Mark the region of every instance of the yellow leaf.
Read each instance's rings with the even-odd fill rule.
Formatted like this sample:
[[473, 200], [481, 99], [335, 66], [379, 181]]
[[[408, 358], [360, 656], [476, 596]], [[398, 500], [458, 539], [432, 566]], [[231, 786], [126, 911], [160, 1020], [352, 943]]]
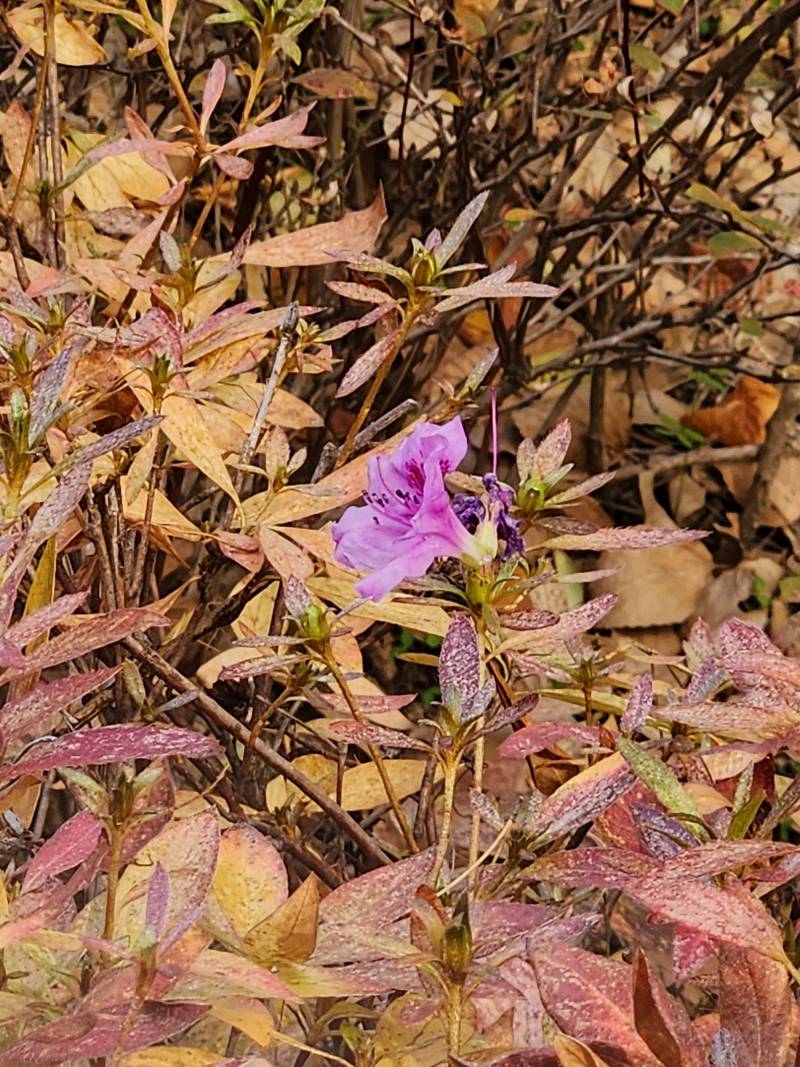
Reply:
[[210, 1067], [220, 1061], [219, 1055], [203, 1049], [180, 1046], [152, 1046], [152, 1047], [126, 1054], [118, 1061], [119, 1067]]
[[[179, 538], [190, 541], [199, 541], [204, 539], [204, 534], [172, 504], [161, 491], [155, 490], [151, 519], [151, 526], [157, 529], [167, 536]], [[126, 521], [132, 525], [142, 525], [145, 519], [147, 495], [140, 493], [130, 503], [128, 503], [130, 473], [121, 479], [123, 491], [123, 511]]]
[[[24, 616], [27, 616], [53, 602], [55, 590], [55, 580], [57, 556], [57, 535], [53, 535], [47, 542], [37, 567], [26, 601], [24, 612]], [[26, 646], [26, 651], [29, 653], [46, 640], [50, 631], [48, 630]]]
[[[125, 477], [124, 500], [126, 505], [130, 506], [134, 504], [149, 480], [153, 465], [158, 438], [158, 432], [151, 432], [142, 447], [137, 451]], [[144, 507], [141, 514], [144, 516]]]
[[[169, 182], [164, 175], [149, 164], [136, 152], [107, 157], [96, 162], [73, 182], [73, 189], [76, 196], [89, 211], [103, 211], [118, 207], [125, 208], [130, 207], [130, 197], [152, 201], [163, 195], [169, 189]], [[71, 146], [68, 151], [69, 166], [74, 166], [85, 153], [102, 140], [101, 136], [82, 134], [79, 150]]]
[[271, 1014], [264, 1004], [255, 999], [242, 997], [227, 997], [216, 1002], [211, 1009], [211, 1015], [233, 1027], [263, 1047], [270, 1044], [274, 1028]]
[[250, 958], [263, 965], [269, 965], [280, 960], [289, 960], [303, 962], [310, 958], [316, 946], [319, 899], [318, 885], [315, 876], [311, 875], [273, 914], [252, 928], [245, 937], [245, 950]]
[[[68, 18], [64, 13], [60, 12], [55, 15], [54, 35], [55, 41], [55, 57], [57, 63], [72, 66], [86, 66], [108, 62], [108, 57], [104, 49], [90, 34], [82, 22]], [[42, 7], [17, 7], [7, 12], [6, 16], [16, 36], [38, 56], [44, 55], [44, 15]]]
[[559, 1034], [554, 1038], [553, 1045], [561, 1067], [608, 1067], [607, 1061], [602, 1059], [588, 1047], [578, 1040]]
[[[388, 598], [377, 603], [368, 602], [360, 606], [352, 612], [355, 617], [387, 622], [430, 634], [444, 636], [447, 630], [449, 618], [444, 609], [425, 603], [409, 603], [397, 602]], [[343, 571], [329, 577], [312, 578], [308, 583], [309, 589], [323, 599], [330, 601], [338, 607], [343, 608], [358, 599], [354, 587], [357, 579], [345, 576]]]
[[[389, 802], [383, 783], [374, 764], [370, 762], [349, 768], [344, 772], [342, 787], [342, 807], [347, 811], [368, 810]], [[385, 762], [384, 766], [397, 795], [400, 800], [419, 792], [425, 772], [425, 760], [396, 759]]]
[[242, 938], [253, 927], [268, 917], [288, 898], [288, 883], [286, 870], [279, 853], [267, 838], [253, 827], [243, 825], [233, 827], [223, 835], [220, 845], [219, 856], [213, 882], [213, 894], [237, 934]]
[[182, 455], [209, 478], [239, 505], [238, 496], [229, 475], [224, 460], [212, 440], [195, 402], [187, 397], [173, 394], [164, 401], [162, 411], [165, 417], [161, 425], [161, 429]]
[[[334, 794], [337, 780], [337, 766], [335, 761], [318, 754], [308, 754], [292, 761], [295, 768], [322, 788], [327, 793]], [[277, 776], [268, 783], [265, 793], [266, 810], [272, 811], [305, 797], [301, 790], [282, 776]], [[309, 811], [319, 811], [318, 806], [307, 801]]]
[[285, 579], [291, 577], [306, 580], [313, 575], [314, 567], [311, 561], [304, 551], [293, 543], [265, 525], [260, 525], [258, 532], [258, 538], [262, 549], [269, 562], [281, 578]]

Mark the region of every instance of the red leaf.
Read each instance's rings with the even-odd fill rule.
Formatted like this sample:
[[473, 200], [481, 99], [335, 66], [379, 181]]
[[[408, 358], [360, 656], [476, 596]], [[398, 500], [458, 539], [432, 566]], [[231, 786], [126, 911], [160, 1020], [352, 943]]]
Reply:
[[641, 854], [626, 849], [581, 847], [576, 849], [552, 853], [536, 861], [532, 869], [536, 878], [562, 885], [581, 888], [591, 886], [623, 889], [632, 880], [660, 870], [660, 865], [655, 861]]
[[524, 758], [532, 753], [536, 753], [549, 748], [563, 740], [567, 739], [579, 742], [584, 746], [598, 746], [600, 742], [599, 732], [597, 728], [571, 722], [546, 722], [524, 727], [503, 741], [497, 750], [500, 756], [508, 758]]
[[[98, 1014], [78, 1008], [68, 1016], [40, 1028], [15, 1043], [0, 1056], [0, 1064], [60, 1065], [82, 1060], [109, 1056], [115, 1049], [129, 1012], [128, 1004]], [[187, 1028], [203, 1016], [208, 1010], [206, 1006], [182, 1004], [162, 1004], [146, 1002], [126, 1037], [124, 1049], [128, 1051], [164, 1041]]]
[[536, 827], [546, 840], [552, 840], [592, 820], [610, 806], [630, 789], [636, 781], [635, 775], [621, 756], [616, 753], [595, 763], [567, 781], [545, 800], [536, 822]]
[[6, 636], [18, 646], [22, 647], [54, 626], [63, 619], [73, 614], [85, 601], [88, 595], [88, 591], [80, 593], [65, 595], [25, 617], [8, 629]]
[[629, 1064], [638, 1067], [662, 1067], [635, 1029], [631, 974], [632, 969], [628, 966], [573, 947], [551, 945], [532, 954], [541, 997], [548, 1012], [565, 1033], [584, 1042], [615, 1067]]
[[421, 751], [429, 751], [430, 746], [419, 739], [405, 736], [402, 732], [381, 727], [376, 725], [344, 720], [340, 720], [330, 724], [330, 732], [339, 740], [350, 743], [366, 746], [370, 745]]
[[418, 887], [426, 883], [432, 873], [435, 861], [435, 850], [429, 849], [415, 856], [369, 872], [336, 888], [321, 901], [319, 910], [320, 920], [329, 924], [364, 923], [377, 928], [387, 925], [409, 913]]
[[38, 746], [30, 757], [17, 763], [0, 768], [0, 782], [41, 771], [64, 767], [78, 767], [86, 764], [97, 765], [136, 759], [151, 759], [162, 756], [178, 755], [195, 757], [219, 755], [222, 747], [215, 740], [186, 729], [171, 727], [124, 725], [113, 725], [81, 731]]
[[391, 352], [399, 336], [399, 331], [393, 330], [380, 338], [365, 352], [361, 355], [345, 374], [336, 392], [337, 399], [351, 394], [375, 374], [381, 365]]
[[38, 686], [22, 696], [5, 704], [0, 711], [0, 733], [7, 742], [35, 732], [42, 719], [55, 713], [62, 712], [72, 703], [105, 684], [118, 673], [120, 667], [111, 667], [96, 671], [77, 674]]
[[706, 1067], [706, 1058], [701, 1044], [684, 1005], [679, 1001], [671, 998], [653, 970], [645, 955], [639, 951], [634, 962], [633, 984], [634, 1021], [637, 1030], [649, 1048], [659, 1059], [665, 1067]]
[[800, 1010], [792, 991], [788, 974], [783, 966], [758, 954], [724, 945], [719, 950], [720, 982], [718, 1007], [721, 1026], [729, 1031], [736, 1048], [738, 1063], [753, 1067], [787, 1067], [794, 1064], [800, 1038]]
[[117, 642], [137, 631], [168, 625], [169, 621], [165, 616], [146, 608], [122, 608], [79, 624], [47, 642], [25, 659], [26, 667], [9, 669], [0, 678], [0, 684], [26, 673], [57, 665]]
[[206, 80], [203, 91], [201, 113], [199, 124], [201, 133], [205, 135], [209, 120], [215, 109], [220, 99], [226, 83], [227, 71], [223, 60], [218, 58], [214, 62]]
[[640, 728], [651, 714], [653, 707], [653, 682], [651, 674], [647, 673], [638, 678], [631, 692], [624, 712], [620, 722], [620, 726], [623, 732], [630, 733]]
[[32, 859], [23, 883], [23, 892], [33, 891], [51, 878], [83, 863], [94, 851], [102, 836], [102, 824], [90, 811], [81, 811], [59, 827]]

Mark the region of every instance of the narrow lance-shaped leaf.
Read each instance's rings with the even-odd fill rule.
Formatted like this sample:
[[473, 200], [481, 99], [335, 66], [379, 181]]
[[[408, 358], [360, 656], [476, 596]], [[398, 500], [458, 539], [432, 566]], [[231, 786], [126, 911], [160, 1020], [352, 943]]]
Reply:
[[617, 741], [617, 748], [636, 774], [654, 793], [669, 813], [673, 815], [686, 817], [686, 825], [690, 832], [701, 841], [708, 840], [709, 835], [701, 815], [694, 802], [670, 769], [661, 759], [624, 737], [619, 737]]
[[124, 725], [113, 725], [90, 729], [65, 736], [55, 741], [44, 743], [31, 750], [29, 755], [18, 762], [0, 768], [0, 781], [5, 781], [26, 775], [61, 767], [79, 767], [86, 764], [99, 765], [138, 759], [150, 759], [173, 755], [200, 757], [219, 755], [222, 749], [216, 740], [186, 729], [171, 727]]
[[201, 113], [199, 123], [200, 132], [205, 136], [210, 118], [214, 111], [222, 95], [227, 77], [227, 71], [223, 60], [218, 58], [214, 62], [206, 80], [203, 91]]
[[628, 791], [635, 783], [635, 775], [618, 752], [590, 766], [566, 782], [547, 798], [542, 807], [536, 826], [542, 840], [552, 840], [594, 819]]
[[396, 346], [400, 335], [399, 330], [393, 330], [379, 339], [365, 352], [361, 355], [345, 374], [336, 393], [337, 398], [348, 396], [374, 375]]
[[96, 671], [80, 673], [39, 685], [30, 691], [7, 703], [0, 710], [0, 733], [7, 743], [24, 736], [42, 732], [39, 727], [43, 719], [57, 713], [62, 713], [69, 705], [110, 681], [119, 671], [120, 667], [111, 667]]
[[461, 212], [448, 233], [436, 250], [435, 255], [440, 269], [444, 267], [461, 245], [483, 209], [489, 195], [489, 191], [484, 191], [472, 199]]
[[452, 618], [441, 646], [438, 668], [439, 682], [444, 705], [451, 711], [460, 716], [463, 711], [469, 709], [478, 692], [480, 685], [481, 659], [477, 633], [474, 623], [468, 615], [458, 612]]
[[570, 550], [597, 551], [616, 549], [638, 550], [692, 542], [708, 536], [708, 531], [657, 528], [645, 526], [597, 528], [587, 533], [567, 533], [554, 536], [545, 542], [545, 547]]
[[101, 822], [89, 811], [81, 811], [61, 825], [32, 859], [24, 880], [23, 887], [24, 892], [30, 892], [44, 884], [47, 880], [83, 863], [94, 851], [101, 838], [103, 830]]
[[623, 732], [630, 733], [640, 728], [651, 714], [653, 706], [653, 681], [651, 673], [646, 673], [638, 678], [632, 690], [620, 722], [620, 726]]

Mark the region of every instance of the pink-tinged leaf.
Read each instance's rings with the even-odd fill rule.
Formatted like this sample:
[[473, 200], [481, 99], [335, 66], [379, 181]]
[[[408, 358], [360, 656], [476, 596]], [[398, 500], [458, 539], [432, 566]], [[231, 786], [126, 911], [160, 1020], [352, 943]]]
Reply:
[[161, 863], [157, 861], [148, 885], [145, 915], [145, 926], [151, 931], [156, 942], [161, 938], [164, 932], [170, 895], [170, 879], [168, 873]]
[[707, 702], [692, 704], [670, 704], [659, 707], [654, 714], [654, 718], [668, 722], [680, 723], [707, 733], [733, 737], [734, 739], [761, 740], [783, 735], [800, 725], [800, 712], [789, 706], [765, 707], [732, 701], [722, 703]]
[[512, 282], [506, 279], [515, 272], [516, 267], [512, 264], [510, 268], [502, 268], [496, 272], [465, 286], [450, 291], [451, 295], [436, 304], [435, 311], [441, 314], [451, 311], [479, 299], [544, 299], [558, 296], [561, 290], [550, 285], [523, 281]]
[[527, 461], [524, 479], [531, 476], [543, 480], [561, 468], [572, 443], [572, 424], [569, 418], [562, 418], [559, 424], [552, 429], [543, 438], [540, 444], [534, 446], [532, 442], [527, 450], [531, 452], [530, 457], [524, 457]]
[[699, 971], [715, 954], [715, 944], [713, 940], [697, 931], [691, 929], [680, 923], [676, 923], [673, 930], [672, 947], [672, 967], [677, 981], [685, 981]]
[[97, 440], [75, 452], [73, 459], [81, 464], [96, 460], [112, 451], [119, 449], [154, 429], [163, 421], [163, 416], [153, 415], [136, 420], [106, 434]]
[[426, 883], [432, 874], [435, 862], [435, 849], [429, 849], [415, 856], [369, 872], [336, 888], [321, 901], [319, 911], [320, 921], [332, 924], [357, 923], [369, 924], [376, 928], [387, 926], [410, 912], [417, 889]]
[[759, 902], [744, 891], [735, 893], [732, 886], [726, 889], [684, 878], [667, 877], [668, 865], [667, 871], [633, 880], [626, 885], [625, 891], [653, 913], [659, 921], [680, 923], [714, 939], [759, 952], [775, 960], [784, 960], [784, 955], [781, 931]]
[[423, 751], [429, 751], [430, 746], [419, 739], [407, 736], [401, 732], [371, 724], [342, 720], [331, 723], [329, 730], [332, 735], [338, 740], [348, 743], [364, 746], [372, 746]]
[[559, 914], [556, 908], [546, 905], [521, 903], [513, 901], [489, 901], [470, 906], [470, 923], [472, 928], [475, 957], [484, 960], [499, 950], [509, 947], [516, 941], [526, 939], [535, 932], [555, 923]]
[[65, 595], [25, 617], [7, 630], [6, 636], [18, 646], [22, 647], [52, 628], [63, 619], [73, 614], [87, 599], [88, 591]]
[[225, 667], [220, 674], [221, 681], [237, 682], [269, 674], [282, 669], [287, 666], [297, 662], [297, 656], [286, 655], [288, 656], [275, 656], [254, 658]]
[[562, 785], [545, 800], [536, 822], [536, 829], [543, 840], [552, 840], [567, 833], [592, 820], [608, 808], [631, 788], [637, 779], [633, 772], [618, 752], [593, 764]]
[[336, 398], [348, 396], [375, 375], [381, 365], [394, 350], [400, 336], [399, 330], [393, 330], [380, 338], [365, 352], [361, 355], [345, 374], [336, 392]]
[[227, 80], [227, 70], [222, 59], [217, 58], [214, 62], [206, 80], [203, 91], [201, 113], [199, 122], [200, 132], [205, 136], [209, 121], [222, 95]]
[[[336, 222], [322, 223], [296, 231], [252, 243], [245, 254], [244, 263], [249, 264], [277, 267], [329, 265], [336, 259], [363, 252], [373, 247], [386, 217], [386, 208], [381, 190], [370, 206], [360, 211], [347, 213]], [[331, 255], [333, 249], [341, 251]]]
[[789, 686], [795, 689], [800, 689], [800, 662], [780, 655], [771, 655], [756, 651], [740, 651], [726, 655], [723, 661], [724, 665], [734, 678], [738, 675], [742, 674]]
[[0, 768], [0, 782], [60, 767], [79, 767], [83, 765], [100, 765], [136, 759], [152, 759], [164, 756], [206, 757], [221, 755], [219, 742], [184, 728], [128, 725], [124, 724], [93, 728], [62, 737], [55, 741], [42, 744], [31, 750], [31, 754], [17, 763]]
[[148, 608], [123, 608], [81, 623], [47, 642], [25, 659], [25, 666], [7, 670], [0, 678], [0, 685], [30, 671], [38, 671], [60, 664], [122, 640], [135, 632], [168, 625], [170, 620]]
[[397, 305], [397, 300], [390, 293], [364, 284], [341, 281], [329, 281], [325, 284], [333, 292], [352, 301], [380, 305]]
[[251, 129], [222, 146], [221, 151], [229, 153], [272, 145], [286, 147], [312, 147], [325, 141], [323, 137], [300, 136], [307, 125], [308, 117], [313, 105], [301, 108], [282, 118]]
[[682, 1002], [669, 996], [666, 990], [643, 953], [639, 952], [636, 956], [633, 969], [633, 987], [634, 1021], [636, 1029], [651, 1051], [665, 1067], [706, 1067], [706, 1059], [701, 1041], [693, 1027], [687, 1011]]
[[610, 482], [615, 476], [615, 472], [611, 471], [596, 475], [564, 490], [547, 499], [548, 507], [557, 507], [589, 495]]
[[57, 411], [72, 359], [87, 342], [86, 335], [75, 335], [65, 346], [57, 356], [46, 368], [37, 380], [30, 407], [29, 441], [36, 442], [52, 422]]
[[701, 665], [691, 678], [684, 694], [684, 701], [689, 704], [697, 703], [708, 700], [728, 679], [728, 673], [720, 664], [716, 656], [711, 654]]
[[30, 863], [23, 884], [23, 892], [30, 892], [44, 884], [47, 880], [83, 863], [96, 849], [102, 834], [102, 824], [90, 811], [81, 811], [59, 827], [53, 835], [39, 850]]
[[800, 1011], [785, 967], [759, 954], [724, 945], [719, 950], [719, 991], [718, 1008], [721, 1026], [731, 1033], [736, 1050], [736, 1062], [751, 1067], [786, 1067], [795, 1063], [800, 1037]]
[[590, 887], [624, 889], [632, 880], [659, 872], [660, 866], [657, 862], [642, 854], [625, 849], [607, 848], [587, 848], [584, 847], [550, 854], [536, 861], [533, 867], [534, 877], [538, 880], [551, 882], [557, 885], [579, 888]]
[[[548, 1046], [539, 1048], [522, 1049], [502, 1058], [494, 1063], [493, 1067], [563, 1067], [562, 1063]], [[456, 1067], [460, 1067], [467, 1062], [453, 1058], [452, 1062]]]
[[647, 673], [638, 678], [632, 690], [619, 724], [623, 732], [631, 733], [641, 728], [651, 714], [653, 707], [653, 682], [651, 674]]
[[37, 511], [24, 538], [19, 555], [31, 558], [36, 549], [58, 530], [84, 496], [88, 485], [91, 472], [91, 464], [86, 460], [82, 460], [68, 470], [60, 479], [57, 486]]
[[564, 740], [577, 741], [581, 746], [595, 747], [600, 744], [600, 737], [598, 728], [570, 722], [546, 722], [524, 727], [504, 740], [499, 747], [498, 752], [501, 757], [520, 759], [552, 747]]
[[635, 1030], [631, 967], [578, 948], [551, 945], [532, 954], [540, 994], [546, 1009], [563, 1032], [585, 1043], [601, 1057], [616, 1065], [630, 1064], [636, 1067], [664, 1067]]
[[6, 637], [0, 637], [0, 667], [11, 668], [25, 669], [26, 661], [20, 647]]
[[732, 618], [725, 621], [720, 628], [719, 635], [719, 642], [720, 650], [723, 656], [729, 656], [741, 652], [753, 652], [762, 653], [767, 656], [781, 656], [781, 650], [767, 636], [761, 628], [738, 618]]
[[480, 649], [475, 624], [469, 615], [457, 613], [452, 616], [441, 647], [438, 666], [439, 683], [444, 705], [456, 713], [468, 709], [472, 704], [480, 688], [481, 676], [481, 662]]
[[597, 528], [585, 533], [570, 533], [558, 535], [544, 542], [545, 547], [556, 549], [590, 551], [594, 552], [617, 549], [637, 550], [663, 547], [695, 541], [709, 536], [707, 531], [656, 528], [644, 526], [630, 526], [632, 527]]
[[[619, 598], [617, 593], [607, 593], [590, 600], [578, 607], [562, 613], [553, 625], [537, 628], [531, 632], [530, 646], [539, 649], [544, 645], [571, 640], [588, 632], [593, 628], [613, 609]], [[517, 615], [511, 614], [503, 618], [504, 625], [511, 629], [527, 630], [527, 611]]]
[[[160, 762], [161, 773], [148, 785], [136, 793], [129, 828], [123, 839], [122, 850], [122, 862], [128, 863], [135, 859], [140, 850], [162, 831], [169, 822], [175, 810], [175, 794], [174, 785], [167, 760], [163, 758]], [[151, 764], [150, 771], [159, 764]]]
[[253, 165], [250, 160], [226, 153], [218, 152], [213, 157], [214, 162], [224, 174], [238, 180], [246, 180], [251, 177], [253, 170]]
[[714, 1034], [710, 1044], [709, 1057], [710, 1067], [742, 1067], [737, 1054], [735, 1041], [732, 1034], [726, 1028], [721, 1028]]
[[217, 998], [225, 996], [245, 996], [261, 998], [273, 998], [294, 1002], [299, 1000], [279, 977], [268, 970], [249, 960], [225, 951], [205, 949], [170, 991], [170, 999], [190, 1002], [213, 1003]]
[[[0, 1055], [0, 1065], [61, 1065], [110, 1056], [115, 1051], [130, 1011], [130, 1003], [99, 1013], [81, 1010], [80, 1003], [72, 1013], [54, 1022], [39, 1028], [13, 1044]], [[126, 1035], [124, 1050], [129, 1051], [162, 1042], [183, 1031], [203, 1017], [208, 1010], [206, 1006], [182, 1004], [164, 1004], [145, 1002]]]
[[90, 165], [104, 159], [137, 152], [150, 152], [157, 150], [165, 155], [187, 156], [192, 154], [193, 149], [190, 145], [177, 141], [166, 141], [153, 138], [121, 138], [116, 140], [100, 144], [88, 151], [79, 162], [78, 167], [84, 168], [86, 164]]
[[482, 211], [489, 195], [489, 191], [484, 191], [473, 198], [461, 211], [448, 233], [435, 250], [436, 259], [440, 269], [444, 267], [461, 245]]

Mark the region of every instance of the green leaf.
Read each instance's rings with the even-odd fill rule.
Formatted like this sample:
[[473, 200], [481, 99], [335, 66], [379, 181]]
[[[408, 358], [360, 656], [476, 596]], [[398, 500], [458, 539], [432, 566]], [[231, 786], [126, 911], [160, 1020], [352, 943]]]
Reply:
[[649, 787], [669, 813], [685, 821], [688, 830], [700, 841], [708, 841], [710, 836], [705, 826], [700, 812], [672, 771], [662, 760], [625, 738], [621, 737], [617, 739], [617, 748], [640, 780]]
[[679, 15], [684, 5], [685, 0], [659, 0], [660, 5], [674, 15]]
[[638, 43], [635, 42], [630, 45], [630, 55], [632, 60], [644, 69], [652, 73], [659, 74], [663, 72], [663, 65], [658, 55], [650, 49]]
[[739, 231], [721, 231], [712, 236], [707, 245], [712, 255], [722, 257], [739, 253], [764, 250], [763, 244], [753, 237]]
[[687, 191], [687, 195], [691, 198], [716, 210], [731, 214], [736, 214], [738, 210], [733, 202], [720, 196], [707, 186], [700, 183], [693, 183]]
[[758, 319], [749, 316], [745, 316], [740, 319], [738, 324], [743, 333], [749, 336], [756, 337], [760, 337], [764, 332], [764, 328], [762, 324]]
[[734, 814], [730, 822], [727, 835], [728, 839], [744, 839], [764, 799], [764, 793], [761, 791], [756, 794]]

